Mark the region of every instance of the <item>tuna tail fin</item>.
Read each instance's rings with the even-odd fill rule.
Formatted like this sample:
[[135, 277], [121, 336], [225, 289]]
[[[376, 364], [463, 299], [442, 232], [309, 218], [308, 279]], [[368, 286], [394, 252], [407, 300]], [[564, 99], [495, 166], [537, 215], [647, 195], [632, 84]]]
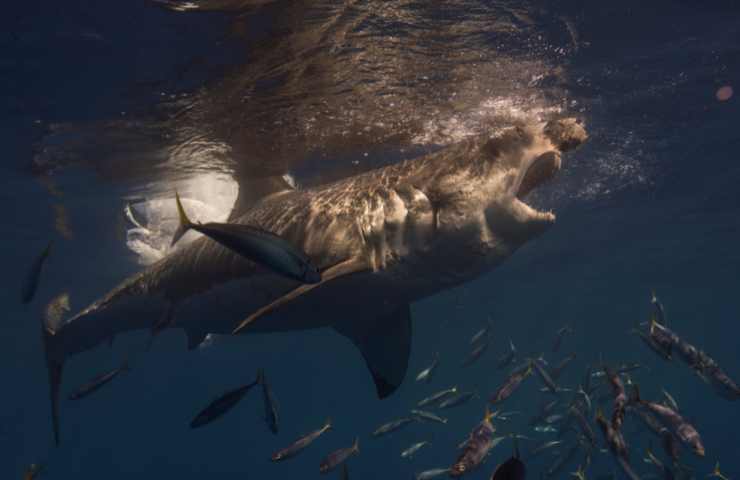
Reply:
[[359, 453], [359, 437], [356, 437], [353, 444], [352, 448], [355, 452]]
[[486, 406], [483, 421], [488, 422], [492, 421], [490, 420], [496, 417], [498, 413], [498, 411], [491, 412], [487, 404]]
[[712, 472], [708, 476], [707, 474], [707, 478], [712, 477], [721, 478], [719, 479], [725, 478], [723, 474], [721, 473], [719, 461], [717, 461]]
[[179, 195], [179, 193], [175, 192], [177, 209], [179, 221], [179, 225], [174, 233], [171, 245], [172, 247], [194, 224], [189, 220], [181, 202]]
[[264, 369], [260, 368], [257, 372], [257, 377], [255, 383], [263, 385], [265, 382], [265, 378]]
[[333, 419], [330, 417], [326, 420], [324, 428], [327, 430], [329, 430], [333, 428]]
[[637, 384], [633, 384], [633, 387], [629, 397], [629, 403], [634, 404], [640, 404], [642, 401], [640, 397], [639, 388]]

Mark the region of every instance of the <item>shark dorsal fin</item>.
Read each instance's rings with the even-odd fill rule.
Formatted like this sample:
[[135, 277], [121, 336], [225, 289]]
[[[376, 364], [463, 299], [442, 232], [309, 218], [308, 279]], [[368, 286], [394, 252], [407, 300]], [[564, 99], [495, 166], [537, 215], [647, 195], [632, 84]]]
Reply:
[[248, 209], [261, 200], [271, 195], [282, 192], [291, 191], [295, 189], [288, 181], [285, 175], [274, 175], [276, 176], [258, 177], [245, 177], [239, 179], [239, 189], [237, 197], [229, 217], [229, 221], [237, 219]]

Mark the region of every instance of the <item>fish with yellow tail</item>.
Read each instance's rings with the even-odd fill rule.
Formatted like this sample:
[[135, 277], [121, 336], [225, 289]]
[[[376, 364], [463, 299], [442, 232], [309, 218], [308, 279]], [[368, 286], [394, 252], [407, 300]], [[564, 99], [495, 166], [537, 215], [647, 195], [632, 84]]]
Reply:
[[707, 478], [717, 478], [721, 480], [731, 480], [723, 474], [720, 470], [720, 466], [719, 462], [716, 462], [716, 463], [713, 470], [710, 474], [707, 475]]
[[194, 223], [190, 221], [182, 205], [179, 196], [176, 192], [177, 209], [180, 223], [173, 237], [172, 246], [188, 231], [194, 230], [205, 235], [214, 241], [243, 257], [269, 269], [275, 273], [305, 284], [318, 284], [321, 280], [321, 276], [317, 268], [305, 253], [281, 237], [270, 232], [253, 226], [233, 223]]
[[660, 418], [664, 423], [672, 428], [679, 440], [691, 449], [698, 457], [705, 457], [705, 449], [700, 436], [697, 430], [677, 412], [672, 409], [668, 406], [653, 402], [641, 400], [638, 386], [634, 385], [630, 402], [643, 407]]
[[472, 431], [464, 444], [462, 451], [455, 463], [450, 469], [450, 476], [455, 477], [459, 477], [479, 467], [493, 447], [493, 440], [496, 429], [491, 421], [496, 416], [496, 412], [492, 413], [487, 407], [483, 419]]

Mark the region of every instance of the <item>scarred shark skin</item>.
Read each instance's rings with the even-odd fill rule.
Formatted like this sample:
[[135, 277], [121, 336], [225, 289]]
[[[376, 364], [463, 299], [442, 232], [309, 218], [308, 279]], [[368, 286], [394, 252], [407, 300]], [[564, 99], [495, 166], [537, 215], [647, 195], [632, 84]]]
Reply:
[[[556, 221], [553, 213], [536, 211], [519, 199], [560, 170], [562, 153], [578, 146], [588, 138], [583, 127], [572, 118], [531, 125], [512, 127], [492, 137], [474, 137], [427, 156], [357, 175], [328, 185], [305, 190], [275, 189], [234, 220], [273, 232], [304, 251], [323, 273], [324, 282], [303, 291], [295, 281], [277, 276], [205, 237], [195, 241], [128, 279], [76, 315], [57, 325], [46, 325], [45, 344], [52, 385], [61, 381], [61, 368], [65, 358], [90, 349], [120, 333], [161, 325], [185, 329], [192, 349], [209, 333], [228, 334], [241, 324], [241, 332], [250, 333], [333, 327], [360, 347], [374, 377], [381, 398], [394, 391], [405, 375], [408, 350], [395, 359], [391, 355], [375, 356], [366, 347], [369, 326], [385, 320], [390, 330], [408, 321], [408, 304], [471, 280], [499, 265], [524, 243], [546, 231]], [[409, 327], [387, 333], [401, 338], [400, 350], [408, 349]]]

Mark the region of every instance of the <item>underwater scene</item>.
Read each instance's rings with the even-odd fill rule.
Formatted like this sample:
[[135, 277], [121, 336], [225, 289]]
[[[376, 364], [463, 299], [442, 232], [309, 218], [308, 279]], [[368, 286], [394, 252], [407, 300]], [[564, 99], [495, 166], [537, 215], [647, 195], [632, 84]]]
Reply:
[[740, 5], [737, 1], [433, 0], [65, 0], [5, 1], [0, 16], [0, 113], [3, 261], [0, 367], [0, 478], [5, 479], [433, 479], [739, 479], [740, 475], [740, 110]]

